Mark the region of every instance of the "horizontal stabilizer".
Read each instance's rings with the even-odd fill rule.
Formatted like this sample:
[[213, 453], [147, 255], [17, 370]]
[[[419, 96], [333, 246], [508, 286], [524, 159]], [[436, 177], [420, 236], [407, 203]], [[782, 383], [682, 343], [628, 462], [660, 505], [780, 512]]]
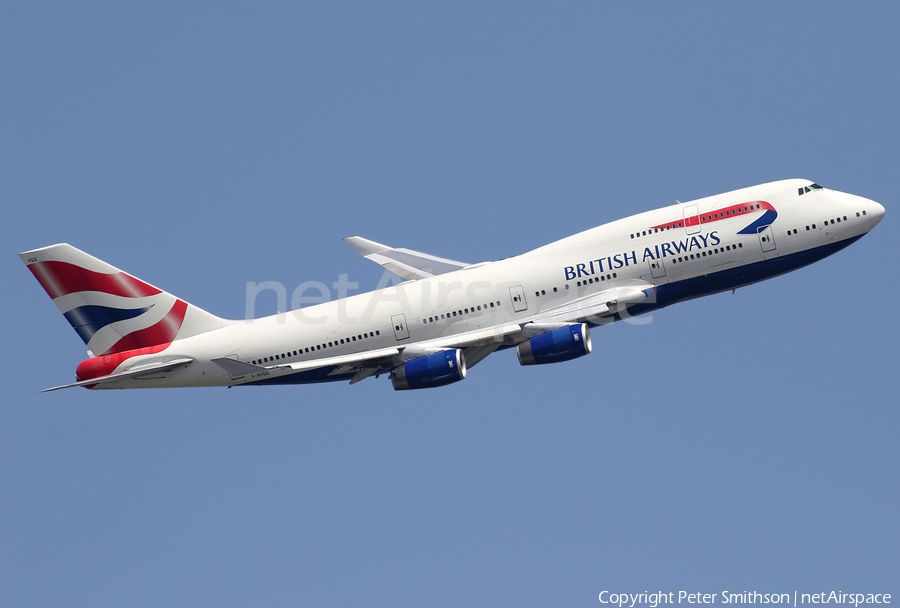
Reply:
[[156, 374], [171, 370], [192, 363], [193, 359], [189, 358], [181, 358], [175, 360], [163, 362], [153, 363], [136, 367], [123, 372], [116, 373], [70, 384], [45, 389], [39, 392], [47, 392], [67, 388], [82, 386], [90, 386], [131, 378], [139, 378], [143, 376]]
[[385, 268], [407, 280], [416, 280], [456, 271], [470, 266], [470, 264], [435, 256], [425, 253], [403, 248], [394, 248], [357, 236], [343, 239], [364, 257], [381, 265]]

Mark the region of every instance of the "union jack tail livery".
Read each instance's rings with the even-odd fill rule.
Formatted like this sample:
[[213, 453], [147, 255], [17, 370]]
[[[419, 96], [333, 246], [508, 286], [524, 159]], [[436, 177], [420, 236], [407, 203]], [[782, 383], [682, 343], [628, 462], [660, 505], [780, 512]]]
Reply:
[[[227, 322], [67, 244], [59, 244], [19, 254], [21, 258], [84, 342], [97, 361], [118, 362], [139, 355], [162, 352], [176, 339], [183, 339], [223, 327]], [[84, 379], [83, 373], [82, 365], [79, 369], [79, 378]]]

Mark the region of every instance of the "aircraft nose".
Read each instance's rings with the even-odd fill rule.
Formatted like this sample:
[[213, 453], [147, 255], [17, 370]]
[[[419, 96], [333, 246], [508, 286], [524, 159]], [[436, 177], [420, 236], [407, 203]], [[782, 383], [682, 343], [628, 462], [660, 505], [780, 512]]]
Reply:
[[870, 200], [868, 206], [868, 211], [870, 218], [873, 227], [879, 223], [882, 219], [885, 213], [885, 208], [880, 204], [874, 201]]

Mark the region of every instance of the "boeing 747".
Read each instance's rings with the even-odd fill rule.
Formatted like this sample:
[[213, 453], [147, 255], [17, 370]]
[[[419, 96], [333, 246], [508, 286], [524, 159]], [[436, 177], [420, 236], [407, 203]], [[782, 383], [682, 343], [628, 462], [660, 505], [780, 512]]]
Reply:
[[787, 273], [832, 255], [865, 235], [884, 217], [884, 207], [871, 200], [825, 188], [808, 180], [794, 179], [760, 185], [651, 211], [599, 226], [517, 256], [493, 262], [466, 263], [356, 237], [345, 239], [356, 251], [406, 280], [402, 284], [259, 319], [227, 320], [211, 314], [65, 243], [21, 253], [20, 257], [88, 347], [89, 358], [77, 365], [76, 382], [44, 390], [82, 386], [93, 389], [268, 385], [347, 381], [354, 384], [368, 377], [389, 374], [395, 390], [440, 387], [465, 379], [467, 370], [497, 350], [515, 348], [521, 366], [568, 361], [591, 353], [590, 328], [652, 311], [687, 300], [734, 289]]

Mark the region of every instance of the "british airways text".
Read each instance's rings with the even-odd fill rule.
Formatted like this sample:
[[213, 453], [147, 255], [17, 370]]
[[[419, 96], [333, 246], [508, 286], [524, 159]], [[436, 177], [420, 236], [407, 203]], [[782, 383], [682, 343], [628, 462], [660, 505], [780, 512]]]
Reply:
[[[641, 262], [677, 255], [718, 245], [720, 241], [716, 230], [705, 234], [700, 234], [678, 241], [672, 241], [644, 248], [642, 255]], [[628, 266], [638, 263], [638, 251], [634, 250], [630, 252], [624, 252], [591, 260], [587, 262], [565, 267], [565, 279], [570, 280]]]

